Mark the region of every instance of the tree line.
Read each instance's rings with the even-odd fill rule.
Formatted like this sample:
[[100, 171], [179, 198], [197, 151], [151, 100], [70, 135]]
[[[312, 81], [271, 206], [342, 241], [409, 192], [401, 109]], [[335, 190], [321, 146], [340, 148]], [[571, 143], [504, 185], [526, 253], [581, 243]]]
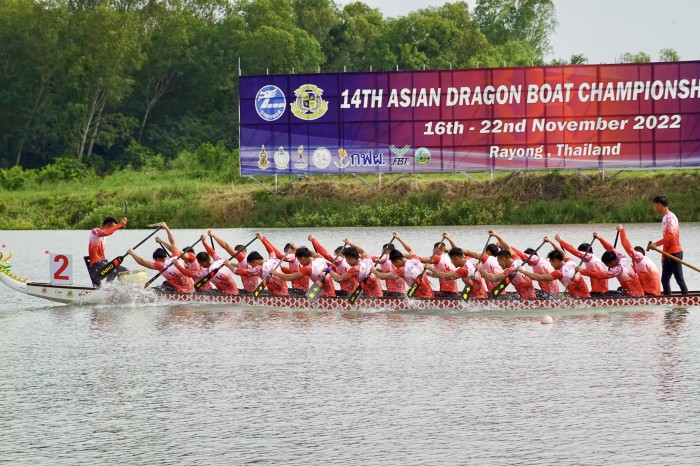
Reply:
[[[424, 9], [396, 18], [384, 17], [380, 11], [358, 2], [340, 5], [330, 0], [0, 0], [0, 167], [38, 168], [59, 161], [63, 166], [88, 165], [100, 174], [128, 166], [136, 169], [174, 159], [181, 151], [193, 151], [208, 143], [231, 150], [238, 146], [237, 76], [246, 74], [405, 70], [541, 65], [550, 49], [549, 36], [558, 25], [552, 0], [477, 0], [472, 7], [462, 1]], [[585, 63], [585, 57], [576, 54], [569, 60], [556, 60], [550, 63]], [[648, 55], [642, 53], [625, 58], [629, 61], [643, 61]]]

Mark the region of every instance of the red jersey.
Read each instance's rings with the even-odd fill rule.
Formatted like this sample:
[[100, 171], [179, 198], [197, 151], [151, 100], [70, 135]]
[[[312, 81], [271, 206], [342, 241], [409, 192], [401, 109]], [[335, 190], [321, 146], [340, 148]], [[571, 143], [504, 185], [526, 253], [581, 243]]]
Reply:
[[[259, 283], [259, 276], [254, 274], [250, 275], [241, 275], [236, 272], [236, 274], [241, 276], [241, 280], [243, 287], [246, 291], [250, 292], [254, 291], [257, 287]], [[242, 269], [244, 270], [248, 268], [247, 258], [243, 252], [239, 252], [236, 256], [236, 260], [238, 261], [238, 269]]]
[[470, 276], [474, 275], [474, 284], [471, 292], [470, 297], [481, 299], [487, 298], [488, 294], [486, 284], [484, 280], [471, 262], [467, 261], [465, 265], [456, 270], [457, 274], [461, 277], [465, 284], [467, 284]]
[[655, 243], [658, 246], [662, 246], [663, 251], [669, 254], [677, 253], [683, 251], [680, 242], [680, 236], [679, 223], [676, 215], [669, 211], [664, 216], [662, 220], [662, 232], [663, 238]]
[[[562, 248], [568, 252], [583, 260], [587, 270], [595, 272], [606, 272], [607, 269], [600, 259], [591, 253], [586, 254], [585, 252], [579, 251], [565, 241], [559, 241]], [[607, 279], [597, 278], [591, 277], [591, 291], [597, 293], [607, 293], [608, 289], [608, 284]]]
[[[171, 266], [174, 258], [171, 258], [164, 262], [154, 262], [155, 269], [162, 273], [162, 275], [170, 285], [178, 291], [184, 293], [193, 293], [195, 290], [193, 281], [179, 270], [177, 266]], [[177, 251], [173, 251], [174, 256]]]
[[[447, 253], [442, 254], [433, 256], [432, 262], [436, 270], [447, 273], [455, 271], [454, 267], [451, 262]], [[459, 293], [456, 280], [449, 280], [438, 278], [440, 287], [440, 291], [445, 292]]]
[[[412, 255], [410, 259], [406, 260], [403, 266], [395, 269], [393, 273], [403, 278], [406, 286], [410, 288], [424, 269], [418, 256]], [[422, 298], [433, 298], [434, 294], [429, 281], [428, 276], [424, 274], [421, 278], [421, 281], [413, 297]]]
[[507, 276], [514, 272], [510, 283], [513, 285], [520, 296], [524, 298], [536, 298], [535, 290], [531, 279], [523, 274], [516, 271], [516, 269], [522, 265], [522, 260], [513, 261], [512, 265], [502, 272]]
[[370, 297], [383, 297], [383, 292], [381, 286], [381, 282], [377, 276], [371, 273], [371, 267], [374, 265], [371, 259], [366, 258], [361, 260], [358, 264], [349, 269], [347, 273], [354, 278], [354, 282], [358, 283], [362, 282], [365, 278], [369, 276], [364, 284], [363, 291], [364, 295]]
[[243, 278], [253, 276], [267, 280], [267, 288], [270, 294], [277, 296], [288, 296], [288, 289], [284, 280], [270, 273], [279, 261], [276, 258], [272, 257], [262, 264], [262, 265], [254, 267], [247, 266], [246, 268], [237, 268], [235, 274], [240, 276]]
[[199, 288], [199, 291], [212, 288], [211, 284], [215, 285], [218, 291], [225, 294], [238, 294], [238, 288], [235, 282], [233, 273], [228, 268], [223, 265], [223, 260], [218, 256], [214, 256], [218, 258], [212, 263], [210, 267], [203, 269], [197, 262], [197, 267], [192, 267], [188, 270], [182, 266], [177, 261], [175, 264], [179, 271], [184, 275], [193, 279], [195, 283], [202, 279], [215, 269], [219, 268], [216, 274], [206, 283]]
[[[498, 263], [497, 258], [487, 254], [483, 254], [481, 258], [482, 265], [485, 271], [491, 274], [496, 275], [503, 273], [503, 270]], [[493, 282], [485, 280], [489, 293], [498, 285], [498, 282]]]
[[550, 274], [553, 278], [557, 279], [564, 285], [565, 289], [568, 287], [568, 293], [574, 297], [581, 298], [590, 297], [590, 293], [586, 284], [586, 283], [581, 274], [576, 272], [576, 264], [568, 258], [563, 266], [560, 270], [555, 270]]
[[617, 278], [621, 285], [628, 295], [638, 297], [644, 295], [644, 291], [638, 278], [636, 273], [627, 258], [618, 253], [616, 254], [619, 260], [618, 264], [611, 268], [605, 272], [590, 271], [586, 269], [581, 272], [583, 274], [591, 277], [608, 279], [611, 278]]
[[321, 296], [335, 296], [335, 290], [334, 283], [330, 275], [324, 272], [327, 267], [326, 260], [323, 258], [315, 258], [309, 265], [301, 267], [300, 272], [309, 277], [312, 281], [316, 282], [319, 281], [322, 276], [325, 276], [323, 283], [321, 285], [323, 291]]
[[[406, 293], [406, 286], [403, 278], [399, 277], [397, 278], [389, 279], [385, 280], [386, 288], [387, 292], [390, 292], [404, 294]], [[380, 268], [382, 272], [387, 273], [391, 273], [395, 272], [395, 268], [389, 259], [387, 253], [380, 259]]]
[[[537, 255], [530, 256], [522, 252], [515, 248], [511, 248], [521, 260], [525, 261], [530, 257], [530, 258], [527, 264], [531, 266], [533, 272], [537, 274], [551, 274], [554, 270], [552, 266], [548, 262]], [[554, 294], [559, 293], [558, 281], [538, 281], [539, 288], [543, 291]]]
[[121, 222], [110, 228], [96, 228], [91, 231], [89, 239], [89, 262], [91, 266], [95, 263], [101, 260], [106, 260], [105, 251], [106, 236], [109, 236], [119, 229], [125, 226]]

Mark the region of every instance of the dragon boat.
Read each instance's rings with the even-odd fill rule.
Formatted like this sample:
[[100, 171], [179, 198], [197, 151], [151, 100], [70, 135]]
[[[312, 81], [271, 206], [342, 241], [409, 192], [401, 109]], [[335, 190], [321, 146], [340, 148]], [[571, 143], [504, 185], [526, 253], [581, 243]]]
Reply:
[[249, 294], [230, 295], [212, 291], [192, 293], [182, 293], [159, 287], [143, 289], [143, 282], [128, 276], [118, 284], [98, 288], [93, 286], [53, 285], [48, 283], [33, 282], [13, 274], [9, 262], [11, 255], [5, 258], [0, 251], [0, 281], [13, 290], [31, 296], [61, 303], [74, 305], [127, 302], [134, 302], [134, 295], [145, 302], [179, 302], [235, 305], [249, 307], [326, 310], [333, 311], [370, 310], [374, 311], [493, 310], [520, 310], [619, 307], [661, 306], [674, 308], [700, 306], [700, 292], [692, 292], [686, 295], [672, 294], [667, 296], [574, 298], [522, 299], [512, 295], [496, 299], [472, 299], [466, 302], [460, 298], [411, 299], [400, 297], [385, 297], [381, 298], [360, 296], [353, 306], [346, 297], [321, 297], [312, 301], [303, 296], [278, 296], [263, 294], [257, 298]]

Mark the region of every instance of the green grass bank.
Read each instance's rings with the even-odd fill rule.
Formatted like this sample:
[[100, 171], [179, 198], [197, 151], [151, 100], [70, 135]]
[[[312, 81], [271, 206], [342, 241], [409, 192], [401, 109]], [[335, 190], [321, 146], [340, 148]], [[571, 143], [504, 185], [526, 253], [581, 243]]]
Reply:
[[[398, 180], [392, 176], [383, 176], [381, 187], [376, 177], [364, 178], [373, 186], [367, 186], [351, 176], [308, 177], [295, 181], [283, 193], [273, 195], [252, 181], [235, 176], [188, 176], [181, 171], [152, 169], [141, 171], [125, 170], [103, 177], [88, 175], [65, 181], [36, 179], [0, 190], [0, 229], [87, 229], [100, 224], [106, 215], [120, 216], [123, 212], [124, 201], [128, 201], [130, 226], [136, 228], [165, 219], [173, 228], [395, 226], [602, 223], [658, 222], [649, 202], [655, 195], [664, 194], [671, 200], [671, 208], [682, 222], [700, 221], [700, 170], [632, 171], [616, 174], [608, 171], [606, 181], [599, 172], [498, 173], [490, 184], [488, 174], [475, 174], [476, 182], [460, 174], [434, 175], [414, 175]], [[279, 187], [292, 179], [280, 177]]]

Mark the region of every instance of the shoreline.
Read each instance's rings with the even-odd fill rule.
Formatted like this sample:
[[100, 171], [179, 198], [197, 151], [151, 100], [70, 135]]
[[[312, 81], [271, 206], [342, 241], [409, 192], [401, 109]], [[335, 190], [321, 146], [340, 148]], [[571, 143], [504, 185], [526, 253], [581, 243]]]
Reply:
[[[538, 172], [495, 173], [491, 185], [488, 173], [470, 174], [471, 179], [461, 174], [411, 175], [405, 178], [385, 175], [380, 186], [376, 175], [363, 177], [370, 187], [350, 176], [305, 177], [288, 185], [284, 193], [274, 195], [247, 178], [236, 177], [229, 183], [202, 176], [189, 178], [177, 171], [149, 172], [122, 171], [106, 177], [31, 186], [16, 190], [4, 190], [0, 203], [0, 230], [90, 229], [107, 216], [121, 217], [124, 210], [124, 201], [128, 202], [130, 227], [137, 228], [165, 220], [173, 228], [229, 228], [244, 227], [263, 228], [308, 227], [483, 225], [617, 223], [643, 223], [660, 221], [651, 209], [651, 198], [662, 193], [671, 200], [671, 210], [684, 222], [700, 222], [700, 169], [618, 172], [603, 180], [600, 171], [582, 173]], [[293, 177], [280, 177], [279, 186], [285, 186]]]

